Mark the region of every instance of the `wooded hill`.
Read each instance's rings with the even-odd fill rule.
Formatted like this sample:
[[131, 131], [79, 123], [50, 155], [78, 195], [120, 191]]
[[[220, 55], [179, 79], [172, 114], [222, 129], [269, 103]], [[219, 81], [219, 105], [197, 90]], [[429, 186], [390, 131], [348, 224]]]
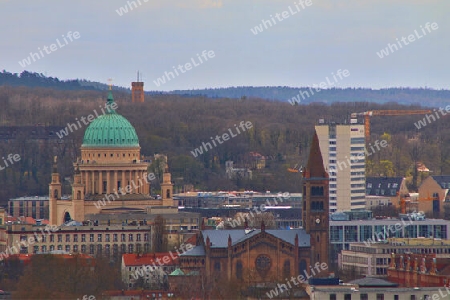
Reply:
[[318, 90], [314, 88], [304, 87], [291, 87], [281, 86], [273, 87], [269, 86], [265, 87], [256, 87], [235, 87], [189, 90], [176, 90], [169, 93], [174, 94], [196, 96], [204, 96], [212, 98], [258, 98], [293, 103], [309, 104], [310, 103], [321, 103], [330, 104], [338, 102], [369, 102], [382, 104], [383, 103], [394, 102], [406, 105], [421, 105], [435, 107], [446, 107], [450, 98], [450, 90], [438, 90], [419, 88], [389, 88], [376, 90], [368, 88], [334, 88]]
[[[168, 92], [154, 91], [146, 91], [147, 96], [173, 94], [188, 97], [229, 98], [235, 99], [248, 98], [256, 98], [293, 103], [309, 104], [310, 103], [321, 103], [330, 104], [338, 102], [369, 102], [382, 104], [383, 103], [394, 102], [406, 105], [420, 105], [434, 107], [446, 107], [450, 98], [450, 90], [437, 90], [425, 88], [389, 88], [381, 89], [359, 88], [334, 88], [318, 90], [309, 87], [265, 86], [258, 87], [248, 86], [240, 86], [238, 87], [213, 88], [190, 90], [177, 90]], [[11, 73], [4, 70], [0, 74], [0, 85], [52, 88], [62, 90], [92, 90], [103, 91], [108, 90], [108, 85], [103, 83], [90, 81], [83, 79], [61, 80], [55, 77], [48, 77], [41, 73], [30, 72], [26, 70], [20, 73]], [[113, 86], [113, 90], [130, 93], [130, 87], [125, 87]], [[145, 85], [145, 89], [148, 90], [152, 88], [154, 84], [150, 83]], [[130, 78], [130, 82], [134, 80]]]
[[[296, 105], [259, 99], [212, 99], [204, 97], [184, 97], [177, 95], [155, 95], [147, 98], [145, 103], [132, 104], [130, 93], [114, 92], [115, 99], [118, 104], [117, 112], [126, 117], [136, 129], [140, 141], [141, 153], [147, 157], [159, 152], [168, 155], [170, 168], [177, 192], [186, 184], [193, 184], [197, 189], [212, 190], [240, 189], [279, 192], [300, 192], [300, 174], [287, 172], [287, 168], [306, 163], [314, 127], [320, 117], [330, 122], [346, 122], [352, 112], [361, 112], [373, 109], [418, 109], [413, 105], [405, 106], [394, 103], [376, 104], [364, 102]], [[413, 169], [414, 161], [421, 161], [435, 174], [450, 174], [450, 126], [446, 116], [418, 130], [414, 124], [425, 116], [372, 117], [372, 141], [379, 139], [388, 139], [388, 146], [368, 158], [368, 176], [409, 176]], [[59, 155], [59, 170], [63, 178], [71, 176], [73, 172], [72, 164], [79, 155], [79, 149], [86, 126], [64, 137], [64, 143], [38, 142], [25, 137], [7, 141], [0, 139], [0, 156], [18, 153], [21, 157], [20, 161], [0, 172], [0, 198], [4, 204], [11, 197], [26, 195], [47, 195], [53, 155]], [[49, 125], [64, 126], [90, 114], [106, 101], [107, 92], [89, 91], [65, 91], [53, 89], [2, 86], [0, 90], [0, 126]], [[233, 160], [237, 167], [247, 165], [250, 150], [268, 157], [266, 168], [254, 172], [252, 180], [239, 179], [226, 180], [224, 164], [228, 160]], [[196, 157], [190, 152], [215, 137], [234, 129], [241, 121], [250, 121], [254, 127]], [[70, 193], [69, 182], [65, 181], [64, 193]], [[158, 183], [153, 188], [153, 192], [158, 192]]]

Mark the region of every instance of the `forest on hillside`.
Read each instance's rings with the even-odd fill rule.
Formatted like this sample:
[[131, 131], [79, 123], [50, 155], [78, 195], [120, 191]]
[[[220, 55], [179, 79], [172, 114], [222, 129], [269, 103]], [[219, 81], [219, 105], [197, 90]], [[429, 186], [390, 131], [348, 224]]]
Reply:
[[[287, 103], [245, 98], [236, 99], [222, 98], [211, 99], [204, 97], [184, 97], [177, 95], [161, 95], [147, 96], [145, 103], [132, 103], [130, 94], [117, 91], [113, 93], [118, 106], [117, 112], [127, 118], [136, 129], [139, 138], [142, 154], [148, 157], [158, 153], [168, 155], [169, 164], [176, 191], [181, 191], [184, 185], [192, 184], [197, 189], [203, 190], [238, 189], [279, 192], [300, 192], [300, 174], [287, 172], [287, 168], [306, 163], [315, 123], [321, 118], [329, 122], [348, 122], [351, 113], [375, 109], [416, 109], [420, 106], [393, 103], [377, 104], [362, 102], [323, 104], [315, 103], [293, 106]], [[410, 116], [372, 117], [371, 141], [386, 139], [389, 145], [367, 158], [367, 176], [412, 176], [415, 163], [422, 162], [436, 175], [450, 173], [450, 127], [447, 116], [429, 124], [419, 130], [413, 124], [425, 116], [411, 114]], [[18, 153], [21, 157], [20, 161], [0, 172], [0, 199], [3, 204], [10, 198], [26, 195], [47, 195], [53, 156], [58, 155], [58, 168], [63, 179], [73, 175], [73, 163], [80, 154], [79, 149], [86, 126], [66, 136], [63, 143], [46, 142], [41, 143], [22, 137], [7, 141], [0, 139], [1, 156]], [[90, 114], [105, 103], [107, 93], [96, 91], [66, 91], [53, 89], [1, 86], [0, 91], [0, 126], [19, 126], [40, 124], [40, 126], [64, 126]], [[225, 176], [225, 161], [232, 160], [238, 168], [247, 164], [249, 151], [258, 152], [268, 158], [265, 168], [253, 171], [253, 180], [239, 178], [229, 181]], [[241, 121], [250, 121], [254, 127], [196, 157], [190, 152], [215, 137], [234, 129]], [[65, 180], [64, 193], [70, 193], [70, 182]], [[156, 182], [153, 191], [157, 192], [159, 186]]]
[[379, 89], [363, 88], [337, 88], [319, 89], [306, 87], [268, 86], [257, 87], [249, 86], [244, 86], [240, 87], [212, 88], [207, 89], [185, 90], [176, 90], [169, 93], [187, 96], [204, 96], [212, 98], [256, 98], [293, 103], [299, 103], [303, 104], [318, 103], [331, 104], [339, 102], [368, 102], [381, 104], [391, 102], [407, 105], [420, 105], [434, 107], [445, 107], [448, 103], [450, 96], [450, 90], [437, 90], [426, 88], [402, 88], [400, 87]]

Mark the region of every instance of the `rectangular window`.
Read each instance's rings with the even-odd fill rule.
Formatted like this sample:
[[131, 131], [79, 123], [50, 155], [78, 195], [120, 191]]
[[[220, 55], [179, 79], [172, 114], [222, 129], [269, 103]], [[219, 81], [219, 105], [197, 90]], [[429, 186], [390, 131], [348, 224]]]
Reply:
[[146, 233], [144, 235], [144, 241], [149, 241], [149, 235], [150, 234]]
[[87, 235], [83, 234], [81, 236], [81, 242], [86, 242], [86, 236]]
[[376, 294], [376, 300], [384, 300], [384, 294]]
[[137, 234], [136, 237], [136, 241], [141, 241], [141, 234]]
[[78, 242], [78, 234], [74, 234], [73, 236], [73, 240], [74, 242]]
[[54, 236], [52, 233], [50, 236], [50, 242], [54, 242]]
[[102, 242], [102, 234], [98, 234], [98, 242]]
[[360, 300], [368, 300], [368, 294], [361, 294], [360, 296]]
[[105, 234], [105, 242], [110, 242], [110, 234]]
[[58, 242], [62, 242], [62, 234], [58, 234]]
[[126, 235], [125, 234], [121, 234], [121, 242], [126, 242]]
[[336, 294], [330, 294], [329, 299], [330, 300], [336, 300]]
[[351, 300], [352, 299], [352, 295], [350, 294], [344, 294], [344, 300]]
[[113, 234], [113, 242], [118, 242], [118, 234]]
[[66, 239], [65, 240], [66, 242], [70, 242], [70, 234], [66, 234]]
[[129, 242], [132, 242], [133, 240], [133, 234], [129, 234]]
[[94, 234], [90, 234], [90, 242], [94, 242]]

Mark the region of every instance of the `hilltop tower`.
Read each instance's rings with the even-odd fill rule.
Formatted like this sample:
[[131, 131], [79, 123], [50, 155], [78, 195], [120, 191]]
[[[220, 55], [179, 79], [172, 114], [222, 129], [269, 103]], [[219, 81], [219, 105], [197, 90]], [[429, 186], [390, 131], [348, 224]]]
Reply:
[[143, 103], [144, 101], [144, 83], [139, 81], [139, 71], [137, 77], [137, 82], [132, 82], [132, 103], [138, 102]]

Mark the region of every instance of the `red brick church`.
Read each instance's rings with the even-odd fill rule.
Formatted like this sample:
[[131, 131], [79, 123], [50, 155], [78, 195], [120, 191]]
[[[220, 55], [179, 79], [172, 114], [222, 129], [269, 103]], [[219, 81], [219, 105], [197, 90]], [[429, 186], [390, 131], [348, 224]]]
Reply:
[[253, 285], [263, 286], [269, 283], [284, 282], [293, 276], [305, 275], [317, 277], [328, 277], [328, 270], [311, 270], [316, 263], [329, 265], [329, 243], [328, 234], [329, 228], [328, 175], [324, 167], [317, 134], [314, 134], [307, 166], [303, 171], [303, 229], [273, 230], [265, 229], [264, 222], [259, 229], [203, 230], [199, 234], [196, 245], [193, 249], [179, 256], [180, 269], [176, 271], [172, 279], [176, 281], [184, 280], [190, 275], [203, 275], [206, 280], [224, 280], [251, 281]]

